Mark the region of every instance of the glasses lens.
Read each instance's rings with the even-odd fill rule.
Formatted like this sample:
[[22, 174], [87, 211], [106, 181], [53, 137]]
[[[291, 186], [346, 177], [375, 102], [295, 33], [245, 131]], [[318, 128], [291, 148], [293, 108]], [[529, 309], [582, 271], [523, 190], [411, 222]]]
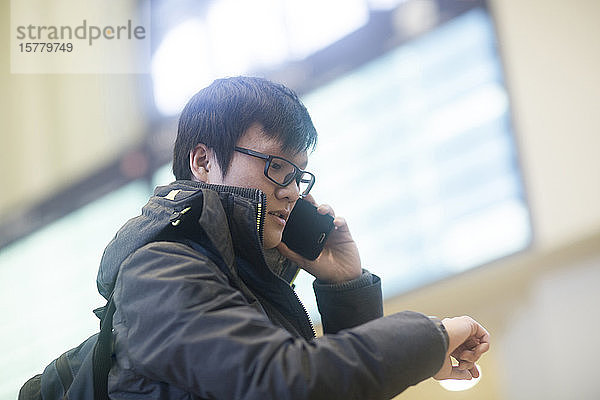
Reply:
[[267, 171], [269, 178], [282, 185], [287, 186], [295, 177], [296, 173], [296, 169], [293, 164], [284, 159], [277, 157], [273, 157], [269, 165], [268, 171]]
[[299, 183], [299, 187], [300, 195], [303, 196], [307, 195], [312, 187], [314, 183], [314, 176], [308, 172], [304, 172], [300, 178]]
[[285, 159], [277, 157], [272, 157], [267, 173], [269, 178], [281, 185], [286, 186], [295, 180], [298, 185], [301, 196], [307, 195], [314, 183], [314, 176], [308, 172], [304, 172], [300, 175], [298, 175], [299, 171], [295, 166]]

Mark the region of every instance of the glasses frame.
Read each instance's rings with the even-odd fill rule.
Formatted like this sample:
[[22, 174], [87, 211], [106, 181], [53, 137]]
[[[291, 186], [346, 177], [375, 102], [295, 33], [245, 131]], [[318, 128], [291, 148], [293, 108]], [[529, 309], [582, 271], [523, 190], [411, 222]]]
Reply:
[[[265, 160], [265, 166], [263, 172], [265, 176], [272, 182], [281, 187], [286, 187], [295, 180], [299, 188], [302, 175], [307, 174], [311, 176], [311, 180], [307, 189], [300, 193], [300, 197], [306, 197], [314, 185], [316, 178], [311, 172], [300, 169], [296, 164], [282, 157], [266, 154], [249, 149], [235, 146], [234, 150], [241, 153]], [[269, 168], [271, 163], [275, 159], [282, 160], [294, 166], [295, 172], [289, 180], [289, 181], [283, 184], [276, 181], [268, 175]]]

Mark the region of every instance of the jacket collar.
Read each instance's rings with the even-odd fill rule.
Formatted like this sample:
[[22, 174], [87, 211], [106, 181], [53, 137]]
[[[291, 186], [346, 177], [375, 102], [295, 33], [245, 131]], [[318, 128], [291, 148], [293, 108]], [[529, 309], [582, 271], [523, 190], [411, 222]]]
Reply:
[[[226, 255], [225, 261], [229, 264], [230, 257], [238, 256], [248, 260], [253, 260], [255, 264], [265, 263], [270, 271], [291, 285], [298, 272], [298, 266], [279, 253], [277, 249], [263, 250], [262, 245], [262, 232], [266, 208], [266, 197], [260, 190], [219, 185], [212, 185], [199, 182], [192, 182], [204, 191], [204, 201], [202, 214], [198, 222], [208, 235], [209, 238], [220, 238], [212, 243], [221, 254]], [[223, 229], [223, 217], [227, 218], [229, 229]]]
[[169, 185], [156, 188], [154, 194], [143, 208], [140, 216], [131, 219], [120, 229], [105, 249], [99, 269], [97, 281], [99, 291], [106, 299], [110, 296], [121, 264], [128, 256], [139, 248], [152, 241], [166, 228], [170, 226], [175, 230], [191, 223], [195, 227], [200, 226], [216, 250], [220, 253], [232, 274], [237, 275], [235, 269], [235, 257], [241, 257], [258, 266], [260, 275], [266, 278], [273, 272], [282, 277], [289, 283], [298, 269], [283, 257], [269, 257], [269, 266], [265, 259], [262, 247], [262, 234], [266, 204], [265, 196], [260, 190], [219, 185], [214, 185], [191, 181], [176, 181]]

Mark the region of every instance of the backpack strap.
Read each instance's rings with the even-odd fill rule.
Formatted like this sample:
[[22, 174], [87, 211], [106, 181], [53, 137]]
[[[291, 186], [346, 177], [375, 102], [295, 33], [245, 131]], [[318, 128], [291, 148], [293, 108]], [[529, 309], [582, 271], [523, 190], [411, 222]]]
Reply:
[[97, 342], [94, 346], [93, 355], [93, 371], [94, 393], [94, 400], [105, 400], [109, 399], [108, 394], [108, 376], [111, 366], [113, 349], [112, 342], [113, 316], [115, 312], [115, 307], [112, 292], [100, 324], [101, 327]]

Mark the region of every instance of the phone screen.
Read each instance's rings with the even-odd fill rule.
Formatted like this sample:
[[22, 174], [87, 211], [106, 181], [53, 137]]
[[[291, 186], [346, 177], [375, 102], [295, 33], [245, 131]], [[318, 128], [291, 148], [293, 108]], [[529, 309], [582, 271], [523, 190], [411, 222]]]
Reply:
[[282, 241], [292, 250], [305, 258], [312, 260], [316, 259], [321, 252], [333, 227], [333, 216], [319, 214], [316, 207], [306, 200], [299, 199], [296, 203], [290, 214], [283, 232]]

